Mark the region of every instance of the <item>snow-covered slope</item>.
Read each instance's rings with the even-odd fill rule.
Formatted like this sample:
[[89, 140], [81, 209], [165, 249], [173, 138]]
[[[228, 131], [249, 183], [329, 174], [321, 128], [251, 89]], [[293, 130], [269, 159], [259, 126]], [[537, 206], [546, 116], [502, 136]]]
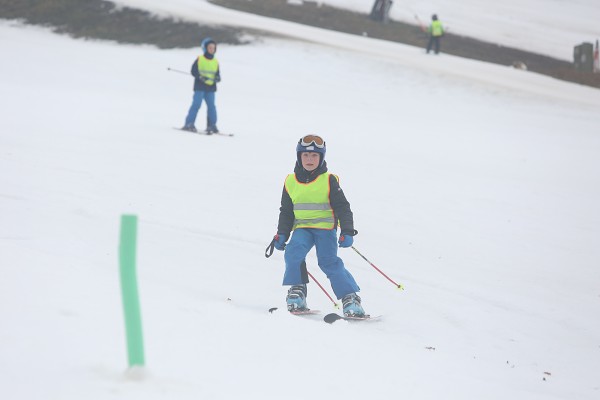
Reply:
[[[75, 41], [43, 29], [0, 23], [2, 124], [0, 135], [0, 386], [10, 399], [282, 398], [387, 398], [392, 394], [414, 399], [450, 398], [595, 399], [600, 391], [599, 255], [599, 122], [600, 91], [549, 78], [446, 56], [429, 58], [405, 46], [392, 47], [397, 55], [356, 53], [344, 35], [328, 37], [326, 45], [269, 39], [251, 46], [219, 46], [223, 75], [217, 98], [221, 130], [237, 133], [234, 138], [197, 136], [177, 132], [191, 100], [191, 78], [167, 72], [166, 67], [188, 69], [196, 54], [189, 50], [164, 50], [91, 41]], [[366, 311], [384, 315], [382, 322], [360, 325], [294, 317], [284, 313], [283, 256], [278, 252], [267, 261], [262, 252], [274, 233], [283, 179], [293, 169], [295, 142], [305, 133], [319, 133], [327, 139], [329, 169], [338, 174], [355, 213], [357, 230], [356, 247], [407, 289], [401, 293], [349, 249], [339, 252], [359, 282]], [[126, 212], [139, 215], [138, 264], [147, 364], [142, 380], [128, 378], [117, 260], [119, 217]], [[311, 283], [308, 305], [326, 312], [335, 310], [324, 295]], [[309, 270], [328, 287], [312, 254], [308, 259]], [[308, 68], [317, 60], [321, 73]]]

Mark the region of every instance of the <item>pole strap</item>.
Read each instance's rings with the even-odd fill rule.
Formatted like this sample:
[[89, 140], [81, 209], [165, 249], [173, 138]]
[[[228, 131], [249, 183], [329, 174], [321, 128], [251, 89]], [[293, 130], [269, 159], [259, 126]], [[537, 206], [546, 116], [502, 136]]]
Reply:
[[268, 258], [273, 255], [275, 243], [275, 239], [274, 238], [266, 248], [265, 251], [265, 257]]

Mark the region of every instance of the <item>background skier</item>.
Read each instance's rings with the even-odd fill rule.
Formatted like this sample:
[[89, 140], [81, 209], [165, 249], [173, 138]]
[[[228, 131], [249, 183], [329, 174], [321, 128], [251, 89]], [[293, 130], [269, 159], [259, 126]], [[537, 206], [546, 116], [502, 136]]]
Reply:
[[439, 20], [436, 14], [432, 14], [432, 21], [430, 25], [426, 31], [430, 34], [426, 52], [429, 53], [434, 46], [435, 54], [439, 54], [440, 50], [440, 44], [441, 38], [444, 34], [444, 29], [442, 24]]
[[215, 41], [210, 38], [205, 38], [202, 43], [202, 49], [204, 53], [197, 58], [192, 65], [191, 69], [191, 73], [194, 77], [194, 93], [193, 100], [188, 112], [183, 129], [192, 132], [197, 132], [195, 125], [195, 121], [199, 110], [203, 101], [207, 103], [207, 127], [205, 132], [208, 134], [218, 133], [217, 122], [217, 112], [215, 102], [215, 97], [217, 89], [217, 84], [221, 79], [219, 62], [215, 56], [217, 45]]

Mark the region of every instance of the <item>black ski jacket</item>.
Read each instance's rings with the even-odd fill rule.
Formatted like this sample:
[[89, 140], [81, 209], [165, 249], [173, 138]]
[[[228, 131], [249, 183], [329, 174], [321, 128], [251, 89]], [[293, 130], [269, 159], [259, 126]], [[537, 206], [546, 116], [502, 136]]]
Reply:
[[[329, 198], [334, 214], [335, 224], [333, 229], [337, 229], [338, 221], [341, 229], [341, 233], [352, 237], [358, 233], [354, 228], [353, 215], [349, 204], [340, 186], [338, 181], [334, 175], [330, 175], [330, 193]], [[281, 199], [281, 203], [277, 233], [285, 235], [288, 240], [294, 224], [293, 203], [284, 185]], [[297, 163], [294, 170], [295, 175], [299, 182], [306, 183], [312, 182], [320, 175], [328, 171], [326, 161], [322, 166], [311, 172], [306, 171], [302, 166]]]

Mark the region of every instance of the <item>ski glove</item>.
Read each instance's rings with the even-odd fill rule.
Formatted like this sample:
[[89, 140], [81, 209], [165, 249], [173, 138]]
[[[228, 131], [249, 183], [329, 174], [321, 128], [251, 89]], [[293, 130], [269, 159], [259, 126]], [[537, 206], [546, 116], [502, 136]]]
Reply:
[[339, 247], [343, 248], [347, 248], [352, 246], [353, 244], [353, 236], [346, 234], [341, 233], [338, 242], [339, 243]]
[[282, 234], [276, 234], [274, 237], [274, 246], [277, 250], [281, 250], [280, 251], [285, 249], [285, 243], [287, 238], [286, 235]]

